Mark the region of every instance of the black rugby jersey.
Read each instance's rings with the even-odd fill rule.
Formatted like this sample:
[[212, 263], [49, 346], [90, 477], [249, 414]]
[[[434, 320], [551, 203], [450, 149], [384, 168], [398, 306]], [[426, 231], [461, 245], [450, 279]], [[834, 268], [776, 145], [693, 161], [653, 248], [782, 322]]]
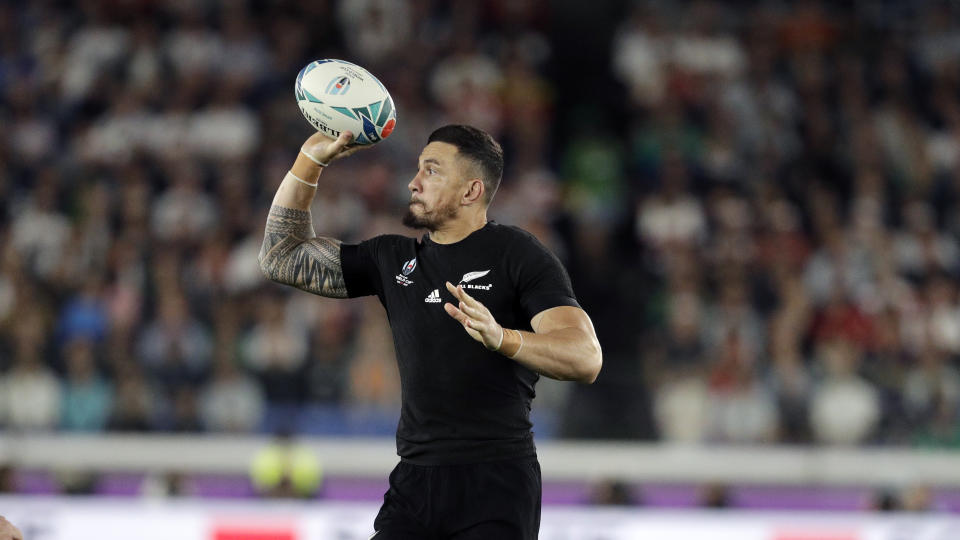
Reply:
[[341, 245], [341, 261], [349, 297], [376, 295], [386, 309], [395, 344], [401, 384], [401, 414], [397, 432], [397, 451], [404, 461], [422, 465], [467, 464], [536, 455], [529, 416], [538, 374], [473, 340], [459, 323], [445, 312], [443, 303], [458, 304], [445, 286], [445, 281], [463, 285], [466, 291], [490, 310], [497, 322], [506, 328], [531, 330], [530, 319], [542, 310], [558, 306], [578, 306], [568, 275], [557, 258], [531, 234], [519, 228], [490, 222], [455, 244], [437, 244], [425, 234], [420, 240], [398, 235], [382, 235], [354, 245]]

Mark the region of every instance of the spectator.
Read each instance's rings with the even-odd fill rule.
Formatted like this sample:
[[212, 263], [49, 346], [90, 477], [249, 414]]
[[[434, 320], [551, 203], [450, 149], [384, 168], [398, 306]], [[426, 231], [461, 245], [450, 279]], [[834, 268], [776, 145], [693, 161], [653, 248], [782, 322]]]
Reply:
[[706, 232], [706, 220], [702, 206], [699, 201], [686, 192], [686, 172], [679, 160], [674, 159], [665, 165], [659, 192], [643, 201], [637, 210], [637, 232], [642, 239], [658, 250], [669, 250], [675, 246], [695, 245], [702, 241]]
[[161, 429], [168, 431], [191, 433], [203, 431], [204, 427], [201, 420], [197, 392], [194, 386], [182, 385], [174, 388], [169, 410], [161, 425]]
[[259, 385], [241, 371], [227, 352], [220, 349], [216, 355], [212, 379], [206, 386], [199, 397], [202, 423], [208, 431], [240, 433], [254, 431], [260, 424], [264, 407], [264, 399]]
[[654, 410], [660, 435], [663, 440], [690, 443], [704, 442], [708, 436], [710, 410], [709, 391], [707, 385], [699, 377], [688, 375], [675, 380], [665, 381], [658, 385], [655, 400]]
[[44, 326], [43, 315], [35, 309], [24, 312], [14, 325], [15, 338], [12, 369], [0, 377], [0, 412], [5, 415], [4, 424], [10, 428], [26, 430], [48, 430], [54, 428], [59, 424], [62, 395], [60, 384], [54, 372], [43, 363], [42, 341], [44, 337]]
[[950, 363], [947, 354], [931, 344], [926, 347], [917, 360], [915, 365], [907, 371], [903, 387], [903, 394], [905, 413], [917, 430], [918, 435], [923, 434], [933, 441], [940, 437], [947, 437], [942, 442], [950, 443], [951, 430], [943, 431], [960, 406], [960, 372]]
[[811, 399], [810, 422], [814, 436], [821, 442], [833, 444], [854, 444], [863, 442], [871, 436], [879, 419], [880, 409], [879, 397], [875, 389], [866, 381], [856, 374], [861, 358], [862, 352], [855, 343], [844, 339], [837, 338], [832, 340], [823, 342], [818, 346], [818, 356], [824, 371], [824, 377], [815, 388]]
[[89, 341], [78, 339], [68, 343], [63, 350], [66, 360], [66, 376], [61, 404], [60, 423], [62, 429], [72, 431], [101, 431], [107, 426], [113, 399], [113, 391], [109, 383], [101, 378], [95, 365], [93, 344]]
[[283, 299], [273, 294], [263, 294], [259, 298], [255, 324], [242, 339], [241, 352], [245, 365], [261, 384], [268, 407], [266, 420], [266, 429], [292, 430], [294, 425], [297, 407], [304, 403], [306, 394], [305, 375], [308, 350], [307, 334], [304, 329], [295, 324], [285, 316]]
[[410, 3], [405, 0], [362, 0], [339, 3], [337, 16], [342, 28], [349, 28], [356, 39], [348, 40], [348, 47], [358, 58], [370, 64], [378, 65], [393, 54], [397, 53], [399, 48], [410, 39], [411, 9]]
[[115, 371], [116, 396], [109, 421], [109, 429], [117, 431], [132, 431], [143, 432], [151, 430], [158, 425], [156, 421], [157, 413], [156, 409], [160, 397], [144, 378], [141, 368], [135, 363], [130, 361], [120, 362]]
[[27, 270], [32, 274], [42, 279], [53, 280], [63, 271], [63, 256], [70, 233], [70, 223], [59, 210], [58, 191], [55, 170], [45, 169], [38, 174], [35, 181], [36, 185], [29, 200], [17, 213], [12, 223], [12, 244]]
[[755, 361], [751, 350], [741, 344], [742, 337], [735, 331], [731, 331], [718, 347], [718, 353], [710, 374], [709, 417], [708, 437], [714, 441], [744, 443], [760, 443], [774, 440], [777, 420], [776, 403], [768, 388], [756, 374]]
[[2, 399], [5, 403], [1, 406], [6, 412], [6, 425], [14, 429], [35, 430], [47, 430], [56, 427], [60, 418], [60, 404], [61, 396], [59, 384], [54, 373], [45, 367], [36, 356], [19, 356], [14, 362], [12, 370], [1, 380], [3, 387]]
[[2, 387], [0, 398], [4, 403], [0, 407], [6, 414], [5, 424], [11, 428], [26, 430], [48, 430], [56, 427], [59, 421], [60, 407], [62, 396], [57, 378], [54, 373], [43, 365], [37, 356], [27, 355], [17, 357], [10, 372], [0, 380]]
[[86, 279], [81, 289], [75, 297], [65, 303], [60, 319], [58, 333], [63, 343], [67, 343], [75, 340], [82, 340], [96, 342], [101, 342], [105, 340], [107, 334], [109, 322], [105, 303], [102, 299], [102, 284], [98, 275], [92, 275]]
[[349, 388], [349, 367], [357, 346], [355, 322], [352, 312], [339, 302], [324, 302], [324, 309], [321, 316], [314, 322], [309, 344], [310, 360], [307, 370], [309, 398], [311, 402], [331, 405], [342, 403], [347, 399]]
[[189, 161], [174, 164], [169, 175], [171, 185], [167, 190], [161, 193], [153, 207], [152, 228], [155, 235], [161, 240], [194, 242], [210, 234], [217, 217], [217, 209], [214, 201], [202, 191], [202, 171], [196, 163]]
[[160, 383], [169, 388], [175, 388], [183, 384], [194, 385], [202, 379], [208, 370], [212, 346], [207, 331], [200, 322], [191, 315], [187, 301], [181, 293], [171, 290], [162, 295], [156, 317], [147, 324], [139, 339], [138, 354], [143, 364]]

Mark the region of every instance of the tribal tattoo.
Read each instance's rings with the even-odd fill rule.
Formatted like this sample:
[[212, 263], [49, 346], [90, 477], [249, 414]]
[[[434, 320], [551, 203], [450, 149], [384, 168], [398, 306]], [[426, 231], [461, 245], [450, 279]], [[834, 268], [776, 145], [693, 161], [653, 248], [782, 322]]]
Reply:
[[293, 286], [311, 293], [327, 297], [346, 298], [347, 292], [342, 270], [340, 256], [340, 240], [324, 237], [315, 237], [309, 211], [298, 210], [272, 205], [267, 221], [264, 239], [259, 256], [261, 270], [267, 278], [277, 282]]

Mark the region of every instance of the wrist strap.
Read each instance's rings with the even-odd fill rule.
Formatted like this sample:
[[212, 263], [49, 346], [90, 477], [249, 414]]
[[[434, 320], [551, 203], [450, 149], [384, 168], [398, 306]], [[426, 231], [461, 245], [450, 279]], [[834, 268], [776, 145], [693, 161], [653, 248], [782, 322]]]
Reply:
[[310, 183], [299, 177], [290, 171], [287, 173], [297, 181], [305, 185], [309, 186], [313, 188], [317, 188], [318, 186], [318, 182], [316, 183]]
[[329, 166], [330, 162], [323, 162], [319, 160], [319, 159], [301, 149], [300, 152], [307, 157], [316, 164], [320, 166], [321, 167], [325, 167]]
[[496, 347], [492, 349], [494, 352], [499, 351], [500, 348], [503, 342], [504, 336], [506, 329], [504, 329], [501, 325], [501, 335], [498, 343]]

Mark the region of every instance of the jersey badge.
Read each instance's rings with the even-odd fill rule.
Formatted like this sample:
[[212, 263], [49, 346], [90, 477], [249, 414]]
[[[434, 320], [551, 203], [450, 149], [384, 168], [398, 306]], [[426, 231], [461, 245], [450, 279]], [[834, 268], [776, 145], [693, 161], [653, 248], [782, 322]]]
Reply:
[[467, 289], [471, 289], [488, 290], [492, 289], [492, 283], [488, 284], [474, 284], [470, 282], [485, 276], [490, 273], [490, 269], [482, 271], [475, 271], [466, 273], [460, 281], [460, 285]]
[[405, 287], [415, 283], [407, 277], [413, 272], [417, 263], [416, 257], [410, 260], [405, 262], [401, 269], [401, 273], [395, 275], [396, 283]]
[[486, 270], [484, 271], [479, 271], [469, 272], [464, 275], [459, 283], [466, 283], [487, 275], [491, 270]]

